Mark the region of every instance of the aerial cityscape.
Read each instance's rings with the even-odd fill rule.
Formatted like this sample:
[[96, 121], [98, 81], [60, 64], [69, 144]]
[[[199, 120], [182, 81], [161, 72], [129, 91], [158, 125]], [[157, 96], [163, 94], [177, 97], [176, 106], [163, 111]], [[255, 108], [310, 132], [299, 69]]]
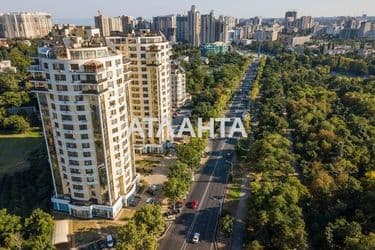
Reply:
[[151, 250], [222, 249], [226, 250], [297, 249], [340, 249], [375, 250], [375, 3], [368, 0], [350, 1], [263, 1], [242, 1], [235, 2], [203, 0], [194, 3], [153, 1], [124, 2], [113, 0], [97, 3], [67, 1], [46, 3], [40, 0], [25, 3], [15, 0], [0, 6], [0, 249], [88, 249]]

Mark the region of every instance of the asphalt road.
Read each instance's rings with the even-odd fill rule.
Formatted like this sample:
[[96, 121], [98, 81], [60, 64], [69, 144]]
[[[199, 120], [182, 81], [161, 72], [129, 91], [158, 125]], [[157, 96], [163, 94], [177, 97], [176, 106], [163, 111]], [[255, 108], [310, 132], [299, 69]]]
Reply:
[[[210, 139], [211, 153], [206, 163], [200, 170], [199, 177], [194, 183], [186, 201], [199, 200], [199, 207], [195, 210], [184, 207], [181, 213], [168, 230], [165, 236], [160, 242], [159, 249], [163, 250], [194, 249], [214, 249], [215, 235], [221, 208], [221, 204], [224, 196], [229, 173], [232, 163], [237, 138], [230, 138], [225, 139]], [[231, 102], [226, 117], [241, 117], [244, 111], [248, 110], [248, 105], [246, 101], [248, 92], [250, 88], [251, 79], [256, 66], [253, 64], [249, 69], [244, 81], [240, 85]], [[190, 242], [195, 232], [200, 234], [200, 241], [197, 245]], [[228, 126], [232, 125], [229, 122]]]

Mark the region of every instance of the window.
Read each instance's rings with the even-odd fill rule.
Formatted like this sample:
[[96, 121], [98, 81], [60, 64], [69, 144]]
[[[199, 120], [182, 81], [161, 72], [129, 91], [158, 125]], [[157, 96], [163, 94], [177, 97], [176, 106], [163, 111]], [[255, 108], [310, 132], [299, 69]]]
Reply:
[[74, 166], [78, 166], [79, 165], [79, 161], [75, 160], [69, 160], [69, 164]]
[[72, 180], [72, 181], [76, 182], [80, 182], [83, 180], [79, 177], [74, 177], [73, 175]]
[[55, 81], [66, 81], [66, 75], [62, 74], [55, 74], [54, 77], [55, 77]]
[[77, 147], [76, 143], [66, 143], [66, 147], [69, 148], [77, 148]]
[[75, 101], [83, 101], [83, 96], [77, 95], [79, 96], [75, 96]]
[[57, 63], [53, 64], [53, 69], [56, 70], [64, 70], [65, 69], [64, 64], [55, 64]]
[[77, 111], [84, 111], [85, 110], [85, 106], [83, 105], [79, 105], [77, 106], [76, 107]]
[[73, 185], [73, 189], [79, 190], [83, 190], [83, 186], [79, 185]]
[[90, 144], [88, 143], [82, 143], [82, 148], [90, 148]]
[[43, 63], [44, 68], [47, 69], [49, 68], [48, 63]]
[[74, 152], [68, 151], [68, 156], [71, 157], [78, 157], [78, 153], [76, 152]]
[[73, 130], [74, 128], [74, 126], [72, 125], [63, 125], [63, 129], [66, 130]]
[[87, 169], [86, 172], [86, 174], [93, 174], [94, 173], [93, 169]]
[[72, 75], [72, 80], [73, 82], [78, 81], [80, 81], [80, 75]]
[[73, 134], [64, 134], [64, 137], [67, 139], [74, 139]]
[[75, 191], [74, 196], [80, 198], [84, 198], [84, 194], [80, 193], [76, 193]]
[[70, 115], [63, 115], [61, 116], [63, 121], [72, 121], [72, 116]]
[[60, 105], [60, 110], [63, 111], [69, 111], [69, 109], [70, 111], [69, 106], [65, 105]]
[[71, 71], [72, 70], [79, 70], [79, 65], [77, 64], [70, 64]]
[[88, 166], [92, 165], [92, 161], [90, 160], [86, 160], [85, 162], [84, 160], [84, 165], [87, 166]]
[[112, 66], [112, 62], [110, 61], [106, 61], [105, 65], [106, 63], [106, 67], [111, 67]]
[[88, 134], [81, 134], [81, 139], [88, 139], [89, 138]]
[[91, 157], [91, 152], [83, 152], [83, 156], [86, 157]]
[[86, 121], [86, 116], [84, 115], [78, 115], [78, 120], [81, 121]]
[[87, 125], [79, 125], [79, 129], [82, 130], [87, 130]]

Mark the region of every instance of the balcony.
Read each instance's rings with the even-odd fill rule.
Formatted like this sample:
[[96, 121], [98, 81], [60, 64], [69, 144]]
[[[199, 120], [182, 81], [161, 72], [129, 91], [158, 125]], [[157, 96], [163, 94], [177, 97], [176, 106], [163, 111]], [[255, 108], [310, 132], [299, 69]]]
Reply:
[[29, 68], [29, 72], [43, 72], [43, 68], [39, 65], [31, 65]]
[[28, 79], [32, 82], [47, 82], [47, 79], [43, 76], [33, 76]]

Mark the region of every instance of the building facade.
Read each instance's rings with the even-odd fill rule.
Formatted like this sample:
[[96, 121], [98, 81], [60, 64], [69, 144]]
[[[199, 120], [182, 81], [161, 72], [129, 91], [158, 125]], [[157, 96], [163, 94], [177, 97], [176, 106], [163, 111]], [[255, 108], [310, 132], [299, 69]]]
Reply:
[[40, 38], [48, 35], [51, 30], [52, 26], [52, 19], [50, 14], [43, 13], [37, 12], [22, 12], [18, 13], [8, 13], [0, 14], [0, 37], [12, 39], [17, 38], [28, 38], [26, 39]]
[[99, 15], [94, 17], [95, 27], [99, 29], [100, 31], [101, 36], [105, 37], [110, 35], [110, 18], [106, 16], [104, 16], [99, 13]]
[[191, 9], [188, 13], [187, 20], [188, 24], [187, 29], [188, 27], [188, 35], [187, 39], [189, 43], [196, 47], [199, 47], [201, 42], [200, 33], [201, 35], [201, 16], [195, 5], [192, 5]]
[[285, 26], [286, 32], [293, 32], [297, 25], [297, 12], [295, 11], [287, 11], [285, 14]]
[[186, 43], [188, 38], [188, 19], [186, 15], [177, 15], [176, 17], [177, 29], [176, 40], [177, 42]]
[[211, 10], [210, 14], [202, 15], [201, 18], [201, 42], [202, 44], [206, 44], [210, 43], [215, 42], [215, 21], [214, 12], [212, 11]]
[[50, 165], [53, 179], [54, 191], [52, 202], [54, 210], [83, 218], [101, 217], [108, 218], [115, 218], [123, 206], [127, 206], [130, 198], [135, 192], [138, 178], [135, 171], [133, 146], [131, 134], [129, 130], [130, 114], [128, 105], [129, 63], [125, 62], [121, 54], [107, 46], [103, 46], [103, 40], [93, 39], [89, 42], [83, 42], [83, 38], [64, 38], [64, 45], [44, 47], [38, 49], [38, 55], [30, 69], [35, 92], [38, 100]]
[[172, 107], [174, 108], [178, 108], [182, 107], [185, 103], [187, 99], [188, 96], [186, 92], [186, 76], [185, 71], [177, 62], [173, 61], [171, 64], [171, 81], [172, 101]]
[[[131, 63], [129, 68], [131, 72], [130, 76], [131, 80], [130, 91], [130, 107], [132, 118], [140, 119], [143, 130], [148, 136], [143, 137], [138, 134], [134, 134], [134, 147], [137, 153], [162, 153], [170, 141], [171, 135], [167, 126], [161, 126], [167, 123], [171, 123], [171, 115], [172, 111], [171, 94], [170, 59], [171, 47], [164, 35], [151, 33], [147, 29], [138, 33], [129, 35], [124, 37], [109, 37], [108, 39], [117, 49], [121, 51], [124, 57], [129, 59]], [[155, 119], [151, 127], [148, 121], [142, 119], [149, 118]], [[163, 127], [158, 132], [160, 126]], [[159, 136], [156, 135], [160, 132]]]
[[172, 42], [176, 42], [176, 32], [177, 28], [176, 17], [175, 15], [170, 15], [166, 16], [161, 16], [153, 17], [153, 31], [156, 32], [161, 32], [165, 35], [168, 40]]

